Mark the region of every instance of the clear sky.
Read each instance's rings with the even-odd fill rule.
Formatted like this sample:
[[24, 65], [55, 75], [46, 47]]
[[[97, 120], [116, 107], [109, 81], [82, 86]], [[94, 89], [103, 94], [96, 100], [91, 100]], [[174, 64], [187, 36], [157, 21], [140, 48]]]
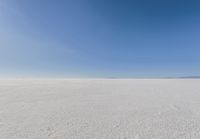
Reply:
[[0, 77], [30, 76], [39, 77], [155, 77], [200, 75], [200, 0], [0, 0]]

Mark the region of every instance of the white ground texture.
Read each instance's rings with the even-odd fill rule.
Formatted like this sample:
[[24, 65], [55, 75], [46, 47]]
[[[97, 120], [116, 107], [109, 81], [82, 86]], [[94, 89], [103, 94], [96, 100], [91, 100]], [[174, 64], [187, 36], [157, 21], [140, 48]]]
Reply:
[[0, 80], [0, 139], [200, 139], [200, 79], [25, 79], [23, 80]]

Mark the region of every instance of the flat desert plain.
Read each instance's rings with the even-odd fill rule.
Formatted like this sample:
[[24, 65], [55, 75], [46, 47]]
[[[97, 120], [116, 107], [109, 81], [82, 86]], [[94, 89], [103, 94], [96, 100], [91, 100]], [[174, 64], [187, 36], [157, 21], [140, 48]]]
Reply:
[[23, 79], [19, 80], [0, 80], [0, 139], [200, 139], [200, 79]]

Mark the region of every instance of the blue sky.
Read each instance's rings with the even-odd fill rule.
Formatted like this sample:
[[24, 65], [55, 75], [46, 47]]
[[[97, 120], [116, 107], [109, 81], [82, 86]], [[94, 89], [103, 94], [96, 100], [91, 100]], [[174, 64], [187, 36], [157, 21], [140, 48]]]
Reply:
[[200, 2], [197, 0], [0, 0], [0, 77], [25, 77], [23, 76], [34, 77], [152, 77], [181, 76], [200, 75]]

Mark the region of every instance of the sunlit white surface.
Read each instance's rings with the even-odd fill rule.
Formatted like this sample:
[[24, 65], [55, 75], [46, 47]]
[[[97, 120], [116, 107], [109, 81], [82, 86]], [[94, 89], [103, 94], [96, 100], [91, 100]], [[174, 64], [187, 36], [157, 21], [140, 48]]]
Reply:
[[200, 139], [200, 80], [186, 79], [118, 79], [45, 79], [26, 79], [22, 80], [0, 80], [0, 138], [5, 139], [91, 139]]

